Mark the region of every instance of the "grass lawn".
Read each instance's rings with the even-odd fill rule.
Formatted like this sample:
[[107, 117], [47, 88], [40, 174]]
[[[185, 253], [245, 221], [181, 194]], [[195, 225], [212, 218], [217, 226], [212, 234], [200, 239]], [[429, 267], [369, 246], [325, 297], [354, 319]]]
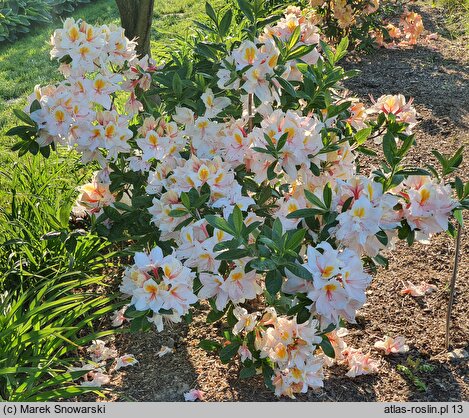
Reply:
[[[13, 108], [22, 108], [26, 103], [27, 96], [32, 93], [36, 84], [46, 85], [61, 79], [56, 61], [51, 61], [49, 55], [50, 48], [48, 42], [53, 30], [61, 26], [61, 22], [58, 18], [56, 21], [48, 25], [35, 28], [30, 33], [11, 44], [0, 44], [0, 166], [3, 170], [17, 158], [9, 149], [14, 140], [4, 135], [7, 130], [18, 122], [12, 113]], [[171, 36], [178, 35], [185, 36], [192, 25], [192, 21], [204, 8], [205, 2], [200, 0], [155, 0], [154, 16], [152, 30], [152, 47], [154, 58], [158, 61], [157, 51], [169, 44]], [[94, 25], [114, 23], [120, 23], [117, 7], [114, 0], [95, 0], [92, 4], [85, 5], [74, 11], [72, 15], [76, 19], [81, 18]], [[219, 6], [225, 4], [220, 0], [216, 0], [211, 3]], [[0, 176], [0, 193], [2, 181]]]

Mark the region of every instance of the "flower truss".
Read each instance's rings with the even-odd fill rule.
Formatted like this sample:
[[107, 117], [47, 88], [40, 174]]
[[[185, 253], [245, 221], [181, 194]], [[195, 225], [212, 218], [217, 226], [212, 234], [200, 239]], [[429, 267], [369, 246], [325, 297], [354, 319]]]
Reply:
[[404, 10], [399, 20], [399, 26], [396, 26], [391, 23], [389, 23], [382, 28], [378, 28], [371, 33], [377, 45], [386, 48], [394, 48], [400, 46], [411, 46], [416, 45], [419, 38], [424, 31], [422, 16], [414, 11]]
[[[339, 40], [345, 36], [349, 36], [357, 49], [365, 49], [371, 46], [390, 48], [415, 46], [424, 29], [422, 18], [418, 13], [408, 10], [406, 2], [392, 5], [388, 3], [385, 8], [380, 8], [380, 0], [310, 0], [310, 5], [313, 10], [314, 23], [323, 28], [324, 33], [330, 40]], [[400, 15], [398, 27], [389, 22], [389, 17]], [[297, 9], [291, 6], [290, 10], [293, 14]]]
[[[325, 43], [310, 11], [290, 6], [283, 15], [270, 16], [270, 9], [254, 12], [249, 2], [240, 2], [240, 8], [217, 12], [207, 4], [209, 19], [195, 37], [194, 51], [177, 54], [168, 62], [158, 65], [149, 57], [136, 58], [134, 42], [126, 39], [121, 28], [110, 26], [95, 27], [69, 18], [53, 35], [51, 56], [58, 59], [65, 79], [57, 85], [36, 88], [26, 112], [15, 112], [25, 124], [11, 131], [22, 139], [14, 147], [20, 154], [41, 152], [45, 156], [58, 147], [68, 146], [80, 153], [83, 163], [101, 165], [89, 184], [80, 187], [75, 211], [90, 220], [90, 228], [110, 239], [127, 243], [135, 259], [125, 269], [120, 289], [129, 306], [113, 314], [113, 327], [129, 321], [132, 331], [156, 326], [157, 330], [192, 317], [191, 307], [206, 303], [212, 307], [206, 322], [222, 320], [227, 324], [223, 342], [202, 340], [200, 347], [217, 352], [224, 363], [237, 356], [242, 364], [241, 377], [263, 374], [266, 384], [278, 395], [292, 396], [323, 385], [323, 368], [335, 360], [347, 363], [350, 377], [376, 371], [378, 365], [367, 353], [346, 347], [341, 338], [345, 322], [354, 323], [357, 310], [364, 305], [372, 271], [387, 260], [381, 254], [398, 240], [426, 241], [440, 231], [454, 232], [451, 216], [461, 219], [461, 209], [468, 206], [469, 187], [458, 178], [449, 185], [443, 178], [455, 171], [462, 160], [462, 148], [452, 158], [435, 153], [443, 168], [443, 175], [406, 165], [406, 155], [415, 142], [412, 129], [416, 122], [416, 111], [402, 95], [382, 95], [369, 107], [346, 94], [340, 82], [353, 75], [336, 64], [346, 53], [348, 42], [345, 37], [335, 49]], [[377, 169], [364, 172], [359, 160], [362, 153], [377, 159]], [[109, 354], [98, 341], [89, 351], [97, 359]], [[119, 360], [118, 368], [134, 362], [130, 357]], [[381, 144], [383, 158], [376, 155], [377, 144]]]

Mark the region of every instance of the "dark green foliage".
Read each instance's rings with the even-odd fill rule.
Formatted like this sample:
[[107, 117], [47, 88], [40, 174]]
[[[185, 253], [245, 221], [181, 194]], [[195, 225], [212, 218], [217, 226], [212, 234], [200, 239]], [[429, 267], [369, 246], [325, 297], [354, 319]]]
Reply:
[[89, 3], [91, 0], [0, 0], [0, 42], [14, 42], [21, 34], [29, 32], [32, 26], [38, 24], [51, 22], [54, 17], [61, 16], [72, 12], [78, 6], [83, 3]]

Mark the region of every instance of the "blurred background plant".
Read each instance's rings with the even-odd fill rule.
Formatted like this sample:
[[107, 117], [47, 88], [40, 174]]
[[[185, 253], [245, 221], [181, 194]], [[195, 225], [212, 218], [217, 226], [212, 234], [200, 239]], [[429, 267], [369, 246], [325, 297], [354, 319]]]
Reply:
[[435, 7], [441, 7], [445, 16], [447, 23], [447, 28], [451, 37], [455, 38], [462, 35], [465, 36], [469, 36], [469, 0], [465, 0], [461, 1], [457, 0], [433, 0], [432, 5]]
[[72, 12], [77, 6], [83, 3], [89, 3], [91, 0], [0, 0], [0, 42], [5, 41], [12, 42], [16, 40], [20, 34], [29, 32], [32, 26], [37, 24], [50, 23], [55, 16], [61, 16], [64, 14]]

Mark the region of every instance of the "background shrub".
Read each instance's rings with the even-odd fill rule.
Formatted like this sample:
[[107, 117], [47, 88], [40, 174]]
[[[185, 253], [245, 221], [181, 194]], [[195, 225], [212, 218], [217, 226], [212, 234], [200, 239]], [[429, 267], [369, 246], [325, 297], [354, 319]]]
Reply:
[[72, 12], [79, 4], [91, 2], [88, 0], [0, 0], [0, 42], [8, 41], [9, 42], [15, 41], [22, 33], [27, 33], [37, 23], [46, 23], [51, 22], [54, 17], [63, 15]]

